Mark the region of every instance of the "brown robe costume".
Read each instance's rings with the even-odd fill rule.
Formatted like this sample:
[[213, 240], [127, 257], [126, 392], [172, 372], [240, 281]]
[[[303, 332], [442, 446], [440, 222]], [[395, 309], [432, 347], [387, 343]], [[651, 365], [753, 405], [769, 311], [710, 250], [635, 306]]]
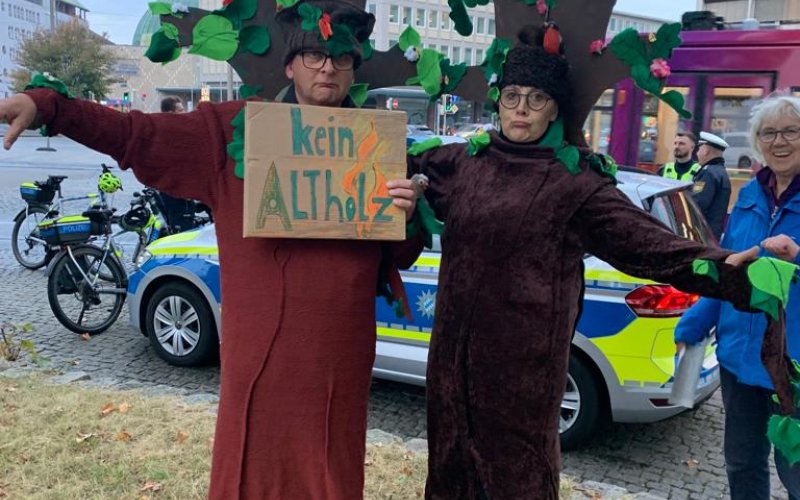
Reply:
[[679, 237], [630, 202], [609, 180], [583, 165], [580, 174], [573, 175], [555, 158], [552, 149], [509, 142], [492, 132], [490, 145], [476, 156], [469, 156], [463, 144], [440, 147], [411, 160], [410, 171], [425, 173], [431, 180], [426, 196], [439, 217], [446, 221], [436, 311], [427, 371], [429, 470], [426, 499], [478, 499], [481, 487], [490, 500], [549, 499], [558, 498], [560, 459], [558, 419], [566, 378], [570, 346], [582, 291], [582, 257], [588, 251], [628, 274], [673, 284], [683, 290], [731, 300], [738, 307], [747, 307], [751, 288], [743, 270], [720, 263], [720, 284], [693, 274], [692, 263], [696, 258], [723, 260], [730, 252], [704, 246]]
[[39, 118], [53, 134], [60, 133], [116, 159], [122, 167], [132, 167], [139, 181], [179, 197], [200, 199], [214, 209], [224, 306], [221, 337], [221, 397], [215, 438], [209, 498], [218, 499], [297, 499], [354, 500], [362, 497], [367, 409], [371, 372], [375, 354], [375, 294], [383, 247], [397, 265], [409, 267], [421, 250], [421, 239], [400, 243], [242, 238], [243, 181], [234, 175], [234, 164], [225, 151], [233, 136], [230, 123], [244, 103], [202, 104], [196, 112], [183, 114], [120, 113], [89, 102], [67, 99], [47, 89], [27, 91], [37, 105]]

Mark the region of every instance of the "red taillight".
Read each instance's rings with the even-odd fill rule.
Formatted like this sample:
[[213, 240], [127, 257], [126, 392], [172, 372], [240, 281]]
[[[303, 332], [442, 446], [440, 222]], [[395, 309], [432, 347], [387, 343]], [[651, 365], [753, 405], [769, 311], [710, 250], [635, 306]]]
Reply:
[[699, 295], [682, 292], [669, 285], [645, 285], [630, 292], [625, 298], [626, 302], [636, 315], [642, 317], [676, 317], [681, 315], [690, 307], [699, 300]]

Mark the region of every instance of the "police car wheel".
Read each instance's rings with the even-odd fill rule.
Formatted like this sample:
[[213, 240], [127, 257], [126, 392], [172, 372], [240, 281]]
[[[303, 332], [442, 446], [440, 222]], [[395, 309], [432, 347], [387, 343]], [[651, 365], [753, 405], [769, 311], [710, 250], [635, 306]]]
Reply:
[[561, 443], [561, 449], [566, 450], [574, 449], [585, 443], [594, 433], [600, 421], [601, 412], [600, 395], [596, 380], [591, 371], [581, 359], [571, 354], [569, 364], [569, 369], [564, 396], [562, 400], [559, 427]]
[[146, 310], [145, 323], [148, 337], [157, 354], [168, 363], [178, 366], [199, 366], [217, 361], [219, 349], [218, 337], [211, 309], [202, 294], [190, 285], [178, 282], [170, 282], [160, 287], [149, 300]]

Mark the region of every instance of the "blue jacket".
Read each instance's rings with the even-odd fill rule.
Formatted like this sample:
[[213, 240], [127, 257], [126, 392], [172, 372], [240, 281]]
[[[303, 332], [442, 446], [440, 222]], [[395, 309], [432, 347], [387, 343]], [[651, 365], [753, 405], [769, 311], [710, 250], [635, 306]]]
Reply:
[[[767, 323], [763, 313], [754, 314], [737, 311], [730, 303], [703, 298], [685, 313], [677, 325], [675, 332], [675, 342], [698, 343], [715, 325], [718, 343], [717, 358], [723, 367], [737, 376], [741, 383], [772, 389], [772, 384], [760, 358], [762, 340]], [[739, 197], [733, 209], [722, 242], [723, 247], [736, 251], [742, 251], [759, 244], [765, 238], [782, 234], [795, 238], [800, 243], [800, 194], [796, 195], [775, 213], [774, 218], [770, 216], [767, 197], [758, 181], [754, 179], [740, 189]], [[796, 283], [791, 285], [786, 321], [789, 356], [800, 360], [800, 284]], [[762, 248], [762, 256], [767, 253]], [[800, 257], [795, 263], [800, 264]]]

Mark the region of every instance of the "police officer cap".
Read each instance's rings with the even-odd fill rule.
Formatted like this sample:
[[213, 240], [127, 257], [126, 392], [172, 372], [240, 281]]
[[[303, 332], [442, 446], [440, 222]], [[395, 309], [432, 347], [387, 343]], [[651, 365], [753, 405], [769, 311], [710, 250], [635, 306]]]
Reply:
[[719, 136], [701, 130], [700, 135], [700, 140], [698, 141], [698, 145], [707, 144], [721, 151], [723, 151], [730, 146], [729, 144]]

